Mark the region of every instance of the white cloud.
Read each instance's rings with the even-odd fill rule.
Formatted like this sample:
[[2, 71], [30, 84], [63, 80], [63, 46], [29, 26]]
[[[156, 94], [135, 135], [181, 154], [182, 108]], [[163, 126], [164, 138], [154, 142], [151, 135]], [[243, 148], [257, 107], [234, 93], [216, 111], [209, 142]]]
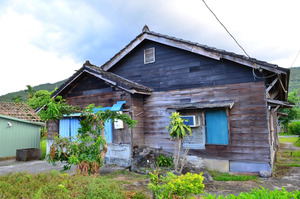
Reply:
[[41, 83], [54, 82], [68, 78], [74, 71], [80, 67], [80, 64], [76, 63], [74, 60], [67, 56], [58, 56], [54, 53], [45, 51], [35, 46], [30, 42], [35, 36], [39, 34], [41, 30], [41, 23], [29, 15], [21, 15], [11, 10], [7, 10], [6, 15], [0, 18], [1, 29], [0, 34], [1, 75], [0, 82], [1, 86], [0, 95], [10, 92], [25, 89], [27, 85], [36, 85]]

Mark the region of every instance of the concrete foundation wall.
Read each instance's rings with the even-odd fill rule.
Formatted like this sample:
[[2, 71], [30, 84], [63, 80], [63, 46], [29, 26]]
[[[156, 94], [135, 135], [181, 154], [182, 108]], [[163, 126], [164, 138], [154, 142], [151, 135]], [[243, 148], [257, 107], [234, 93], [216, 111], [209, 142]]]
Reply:
[[263, 170], [272, 172], [272, 170], [270, 164], [266, 163], [262, 163], [238, 162], [230, 162], [230, 172], [247, 172], [252, 173], [258, 172]]
[[132, 162], [131, 152], [131, 148], [130, 144], [116, 144], [110, 143], [112, 144], [108, 144], [108, 150], [105, 157], [105, 164], [115, 164], [119, 166], [126, 167], [127, 167], [131, 166]]
[[211, 159], [204, 159], [204, 164], [207, 169], [214, 170], [222, 172], [229, 172], [229, 160], [225, 160]]

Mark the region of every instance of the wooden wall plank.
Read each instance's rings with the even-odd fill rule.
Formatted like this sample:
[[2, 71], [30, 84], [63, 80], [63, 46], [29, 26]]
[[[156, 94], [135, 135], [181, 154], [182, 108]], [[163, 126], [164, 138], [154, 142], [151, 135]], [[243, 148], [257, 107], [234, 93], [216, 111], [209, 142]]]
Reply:
[[[160, 92], [155, 92], [150, 96], [145, 97], [144, 108], [144, 126], [145, 144], [158, 148], [163, 147], [164, 149], [172, 151], [174, 142], [170, 141], [169, 134], [165, 128], [169, 122], [169, 116], [172, 110], [168, 109], [169, 105], [179, 104], [181, 99], [191, 98], [191, 102], [207, 102], [211, 100], [234, 100], [234, 106], [229, 112], [230, 136], [230, 145], [226, 146], [206, 145], [206, 150], [198, 150], [202, 153], [206, 153], [205, 157], [210, 158], [237, 160], [245, 160], [261, 162], [266, 162], [270, 161], [270, 153], [268, 137], [267, 108], [266, 102], [264, 96], [264, 82], [251, 82], [249, 83], [243, 83], [217, 86], [213, 88], [208, 87], [176, 90]], [[195, 154], [197, 150], [193, 150]]]

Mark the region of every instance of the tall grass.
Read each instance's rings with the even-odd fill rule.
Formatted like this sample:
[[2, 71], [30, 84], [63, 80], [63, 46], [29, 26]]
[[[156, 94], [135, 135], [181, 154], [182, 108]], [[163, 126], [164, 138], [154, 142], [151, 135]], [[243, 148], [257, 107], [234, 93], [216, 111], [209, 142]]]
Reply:
[[21, 173], [11, 174], [0, 176], [0, 198], [100, 198], [111, 199], [109, 198], [121, 199], [126, 198], [126, 194], [123, 190], [120, 184], [115, 180], [99, 176], [100, 177], [90, 176], [84, 176], [78, 175], [72, 176], [65, 173], [63, 174], [56, 171], [53, 171], [49, 173], [41, 173], [33, 175], [26, 173]]

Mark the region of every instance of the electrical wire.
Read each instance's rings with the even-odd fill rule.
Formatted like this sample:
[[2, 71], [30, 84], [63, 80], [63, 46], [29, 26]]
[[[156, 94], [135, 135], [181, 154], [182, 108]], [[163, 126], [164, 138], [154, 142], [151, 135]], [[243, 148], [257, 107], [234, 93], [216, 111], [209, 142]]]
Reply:
[[206, 3], [205, 0], [202, 0], [205, 5], [207, 8], [214, 16], [217, 20], [223, 27], [230, 36], [235, 42], [242, 50], [249, 58], [251, 58], [247, 52], [245, 50], [239, 43], [235, 38], [228, 30], [225, 26], [219, 19], [216, 15], [210, 8]]
[[[250, 55], [245, 51], [245, 50], [239, 43], [235, 38], [229, 31], [216, 15], [207, 4], [205, 1], [206, 0], [202, 0], [204, 4], [207, 8], [213, 15], [217, 20], [219, 23], [225, 30], [235, 42], [242, 50], [245, 54], [247, 57], [251, 59]], [[275, 73], [273, 75], [261, 77], [256, 75], [255, 72], [256, 67], [253, 67], [252, 72], [254, 77], [259, 78], [266, 79], [274, 76], [278, 74]], [[300, 51], [300, 50], [299, 50], [298, 55]], [[284, 87], [283, 89], [285, 90]]]
[[291, 68], [294, 64], [300, 52], [300, 50], [299, 50], [291, 66]]
[[257, 76], [255, 73], [255, 69], [253, 66], [252, 70], [253, 76], [255, 76], [257, 78], [266, 79], [277, 75], [275, 72], [274, 74], [267, 76]]

